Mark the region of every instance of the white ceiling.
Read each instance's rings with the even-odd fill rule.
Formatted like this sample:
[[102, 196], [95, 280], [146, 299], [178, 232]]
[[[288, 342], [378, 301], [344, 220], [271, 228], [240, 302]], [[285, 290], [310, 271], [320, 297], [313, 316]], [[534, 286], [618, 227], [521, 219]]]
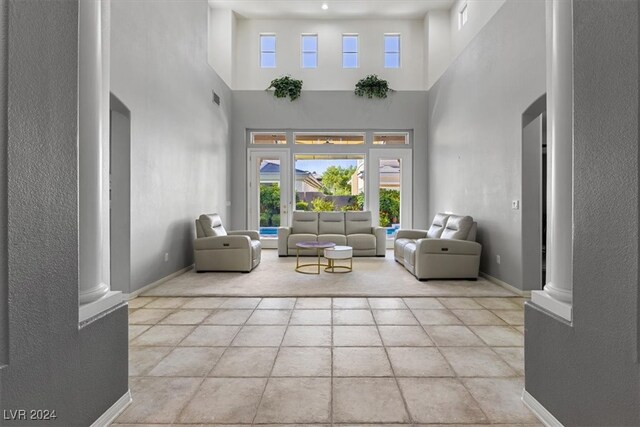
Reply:
[[[250, 19], [271, 18], [289, 19], [294, 18], [319, 19], [362, 19], [383, 18], [412, 19], [423, 18], [428, 11], [436, 9], [450, 9], [455, 0], [209, 0], [210, 6], [214, 8], [230, 9], [234, 11], [241, 17]], [[320, 9], [324, 2], [329, 6], [328, 10]]]

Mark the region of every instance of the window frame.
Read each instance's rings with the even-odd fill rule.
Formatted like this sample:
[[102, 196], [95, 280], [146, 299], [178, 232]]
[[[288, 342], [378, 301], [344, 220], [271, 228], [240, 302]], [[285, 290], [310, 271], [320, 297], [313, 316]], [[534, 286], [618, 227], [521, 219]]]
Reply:
[[[384, 33], [383, 38], [383, 65], [385, 69], [400, 69], [402, 64], [402, 53], [401, 55], [402, 47], [401, 49], [402, 38], [400, 33]], [[388, 37], [397, 37], [398, 41], [398, 51], [387, 51], [386, 42]], [[386, 60], [387, 54], [397, 54], [398, 59], [397, 66], [387, 66]]]
[[[276, 33], [259, 33], [259, 63], [261, 69], [273, 69], [277, 68], [277, 37]], [[263, 37], [273, 37], [274, 41], [274, 51], [264, 51], [262, 47], [262, 41]], [[267, 66], [263, 65], [263, 54], [273, 54], [274, 58], [274, 66]]]
[[[317, 69], [319, 66], [319, 38], [318, 33], [302, 33], [300, 37], [300, 65], [302, 69]], [[305, 37], [315, 37], [315, 47], [316, 47], [315, 51], [306, 51], [304, 47], [304, 41]], [[305, 66], [304, 60], [305, 54], [315, 54], [315, 67]]]
[[[360, 67], [359, 54], [359, 49], [360, 45], [359, 40], [359, 33], [343, 33], [342, 36], [342, 69], [356, 69]], [[349, 37], [354, 37], [356, 41], [356, 47], [355, 51], [345, 51], [345, 38]], [[350, 67], [345, 66], [345, 55], [355, 55], [356, 63], [354, 67]]]

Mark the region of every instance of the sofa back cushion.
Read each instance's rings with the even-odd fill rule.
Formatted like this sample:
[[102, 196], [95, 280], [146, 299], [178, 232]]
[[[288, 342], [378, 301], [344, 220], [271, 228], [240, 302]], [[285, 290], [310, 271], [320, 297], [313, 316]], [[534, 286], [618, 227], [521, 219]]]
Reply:
[[446, 226], [442, 233], [441, 238], [446, 239], [466, 240], [473, 225], [473, 220], [471, 216], [466, 216], [450, 215], [447, 221]]
[[365, 212], [347, 211], [345, 214], [345, 226], [347, 235], [356, 234], [372, 234], [372, 217], [369, 211]]
[[449, 214], [437, 213], [434, 218], [431, 226], [427, 232], [427, 238], [441, 238], [442, 234], [446, 227], [447, 221], [450, 216]]
[[294, 211], [292, 221], [292, 234], [318, 234], [318, 213], [314, 212]]
[[334, 234], [345, 235], [345, 216], [343, 212], [319, 212], [319, 234]]
[[217, 214], [202, 214], [199, 218], [200, 224], [204, 233], [205, 237], [222, 236], [226, 236], [227, 234], [225, 229], [222, 224], [220, 216]]

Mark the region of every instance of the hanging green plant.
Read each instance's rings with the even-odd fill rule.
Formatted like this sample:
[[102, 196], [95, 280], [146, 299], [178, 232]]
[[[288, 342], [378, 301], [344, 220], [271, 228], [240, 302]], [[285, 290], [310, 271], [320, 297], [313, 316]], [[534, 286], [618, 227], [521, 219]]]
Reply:
[[303, 81], [295, 79], [288, 75], [272, 80], [270, 86], [266, 90], [274, 89], [274, 96], [278, 98], [284, 98], [288, 96], [292, 102], [293, 101], [300, 97]]
[[381, 79], [376, 75], [369, 75], [361, 80], [356, 84], [355, 91], [356, 96], [364, 97], [365, 96], [370, 99], [375, 97], [380, 98], [386, 98], [389, 91], [393, 90], [389, 88], [387, 80]]

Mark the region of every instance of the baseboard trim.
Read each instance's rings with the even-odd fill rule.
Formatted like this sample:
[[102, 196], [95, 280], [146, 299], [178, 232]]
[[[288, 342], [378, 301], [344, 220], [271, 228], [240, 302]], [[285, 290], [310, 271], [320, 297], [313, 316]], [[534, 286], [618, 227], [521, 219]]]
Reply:
[[539, 402], [530, 394], [525, 390], [523, 388], [522, 397], [522, 401], [543, 424], [547, 427], [563, 427], [562, 423], [561, 423]]
[[500, 286], [523, 297], [530, 298], [531, 296], [531, 291], [524, 291], [490, 275], [484, 272], [480, 272], [480, 276], [490, 281], [491, 282]]
[[193, 264], [164, 277], [141, 288], [137, 290], [127, 294], [123, 294], [124, 300], [127, 301], [135, 298], [141, 294], [154, 288], [169, 280], [170, 280], [194, 268]]
[[110, 425], [125, 409], [132, 401], [132, 398], [130, 390], [126, 390], [128, 391], [121, 397], [95, 421], [91, 425], [91, 427], [105, 427]]

